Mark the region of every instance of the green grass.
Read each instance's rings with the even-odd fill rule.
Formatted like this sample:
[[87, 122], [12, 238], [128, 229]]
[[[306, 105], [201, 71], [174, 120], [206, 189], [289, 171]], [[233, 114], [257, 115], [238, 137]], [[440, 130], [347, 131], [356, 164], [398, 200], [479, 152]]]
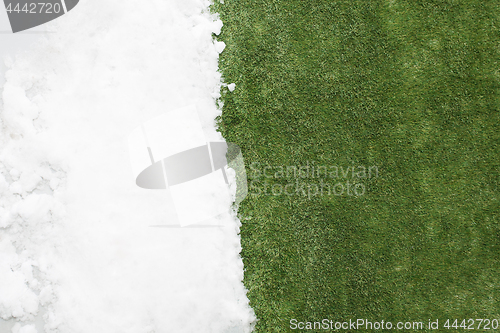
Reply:
[[[242, 147], [249, 176], [256, 176], [249, 166], [257, 161], [262, 166], [303, 165], [314, 160], [315, 165], [360, 166], [379, 166], [379, 177], [361, 180], [366, 186], [365, 196], [249, 195], [239, 206], [246, 289], [259, 321], [254, 332], [290, 332], [289, 321], [294, 318], [300, 321], [366, 319], [392, 321], [483, 318], [500, 319], [500, 239], [499, 216], [500, 118], [499, 114], [500, 62], [500, 3], [496, 1], [423, 1], [225, 0], [225, 4], [214, 4], [212, 9], [220, 14], [225, 26], [219, 38], [228, 45], [220, 58], [220, 68], [227, 83], [237, 83], [235, 92], [222, 91], [223, 113], [218, 127], [226, 139]], [[261, 179], [284, 186], [290, 179]]]

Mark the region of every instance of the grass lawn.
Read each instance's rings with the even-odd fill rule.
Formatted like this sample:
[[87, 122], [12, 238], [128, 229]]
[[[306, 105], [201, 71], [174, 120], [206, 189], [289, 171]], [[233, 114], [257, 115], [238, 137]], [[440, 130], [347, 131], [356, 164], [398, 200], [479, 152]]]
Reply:
[[[223, 113], [218, 125], [226, 140], [238, 144], [244, 152], [251, 192], [239, 207], [246, 286], [249, 298], [259, 320], [255, 332], [291, 332], [290, 320], [306, 321], [363, 319], [394, 322], [440, 320], [440, 330], [447, 319], [487, 318], [500, 320], [500, 191], [499, 187], [500, 147], [500, 2], [469, 0], [402, 1], [262, 0], [225, 0], [224, 4], [215, 3], [211, 8], [220, 14], [225, 26], [218, 39], [228, 45], [220, 57], [220, 67], [226, 83], [237, 83], [235, 92], [222, 91]], [[358, 195], [336, 192], [311, 195], [296, 189], [297, 183], [305, 184], [305, 192], [319, 188], [325, 180], [333, 184], [359, 183]], [[287, 177], [279, 174], [280, 166], [303, 166], [329, 167], [328, 177], [304, 177], [304, 173]], [[378, 176], [363, 177], [360, 167], [378, 167]], [[288, 184], [296, 184], [288, 188], [290, 195], [278, 194]]]

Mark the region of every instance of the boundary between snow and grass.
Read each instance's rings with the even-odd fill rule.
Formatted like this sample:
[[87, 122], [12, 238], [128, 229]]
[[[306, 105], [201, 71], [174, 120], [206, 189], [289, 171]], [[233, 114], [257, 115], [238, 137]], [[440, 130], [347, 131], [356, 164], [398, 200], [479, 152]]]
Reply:
[[[3, 93], [1, 170], [0, 185], [2, 200], [0, 240], [2, 278], [15, 280], [15, 292], [10, 288], [10, 298], [0, 298], [0, 316], [27, 322], [42, 314], [48, 331], [109, 332], [135, 332], [170, 331], [190, 333], [201, 329], [212, 332], [249, 332], [253, 318], [242, 283], [243, 267], [240, 256], [239, 222], [235, 216], [225, 216], [228, 228], [194, 229], [155, 229], [148, 226], [165, 222], [165, 199], [162, 193], [138, 188], [131, 174], [126, 138], [132, 129], [164, 112], [191, 104], [194, 95], [204, 106], [201, 122], [208, 140], [222, 140], [214, 127], [214, 119], [220, 112], [214, 102], [221, 86], [217, 65], [218, 53], [224, 50], [224, 42], [214, 42], [212, 32], [217, 33], [222, 24], [207, 13], [203, 2], [153, 1], [150, 6], [139, 6], [133, 1], [96, 2], [84, 1], [76, 9], [51, 25], [57, 33], [50, 35], [37, 46], [37, 52], [30, 52], [12, 62]], [[48, 307], [43, 315], [39, 305]], [[162, 20], [150, 20], [160, 14]]]

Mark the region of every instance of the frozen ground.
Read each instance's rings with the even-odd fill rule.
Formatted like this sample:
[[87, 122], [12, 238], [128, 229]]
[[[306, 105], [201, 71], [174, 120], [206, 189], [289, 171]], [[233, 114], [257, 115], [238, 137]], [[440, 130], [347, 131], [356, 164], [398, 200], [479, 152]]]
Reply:
[[254, 319], [242, 284], [243, 266], [240, 258], [239, 221], [229, 214], [215, 222], [225, 226], [218, 228], [153, 228], [149, 225], [170, 225], [165, 191], [145, 190], [134, 185], [127, 145], [127, 135], [140, 124], [165, 112], [196, 102], [202, 111], [201, 120], [206, 140], [222, 140], [214, 127], [214, 118], [221, 112], [214, 106], [221, 80], [217, 70], [218, 52], [222, 52], [224, 45], [212, 41], [212, 33], [220, 32], [221, 22], [206, 13], [208, 2], [191, 0], [152, 0], [145, 2], [126, 0], [85, 0], [68, 14], [49, 24], [50, 34], [32, 34], [39, 43], [12, 61], [8, 61], [0, 108], [0, 315], [0, 332], [26, 333], [41, 332], [81, 333], [248, 332]]

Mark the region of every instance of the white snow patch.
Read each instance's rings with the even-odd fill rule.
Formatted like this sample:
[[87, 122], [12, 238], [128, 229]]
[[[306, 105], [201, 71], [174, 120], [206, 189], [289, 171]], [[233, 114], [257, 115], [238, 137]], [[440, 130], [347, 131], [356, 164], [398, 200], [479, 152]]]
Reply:
[[30, 314], [35, 315], [38, 310], [38, 300], [36, 294], [27, 285], [28, 278], [18, 267], [22, 266], [22, 261], [15, 249], [11, 237], [5, 236], [0, 239], [0, 318], [7, 319], [14, 317], [24, 320], [28, 319]]
[[227, 45], [223, 42], [216, 41], [214, 44], [215, 46], [215, 48], [218, 54], [222, 53], [226, 46]]
[[[232, 214], [226, 198], [221, 198], [220, 204], [228, 206], [228, 213], [219, 217], [221, 228], [149, 228], [150, 225], [169, 224], [165, 193], [136, 187], [128, 155], [127, 136], [137, 126], [165, 112], [196, 102], [202, 111], [200, 118], [205, 138], [212, 141], [223, 140], [213, 126], [219, 113], [213, 97], [220, 98], [221, 75], [218, 71], [218, 54], [224, 50], [226, 44], [212, 40], [212, 33], [219, 34], [223, 24], [218, 18], [207, 14], [207, 2], [176, 0], [169, 1], [153, 0], [142, 6], [131, 0], [105, 0], [97, 2], [83, 0], [69, 13], [48, 25], [55, 33], [42, 36], [37, 47], [7, 64], [0, 108], [0, 319], [21, 321], [12, 328], [12, 333], [32, 333], [37, 331], [34, 325], [26, 325], [42, 312], [46, 333], [67, 332], [91, 333], [98, 332], [140, 333], [163, 332], [250, 332], [255, 318], [242, 283], [244, 266], [240, 257], [239, 220]], [[234, 187], [234, 173], [228, 172], [228, 176]]]
[[14, 327], [12, 329], [12, 333], [36, 333], [38, 332], [35, 327], [34, 325], [29, 325], [21, 326], [21, 324], [17, 323], [16, 323]]
[[233, 92], [235, 90], [236, 86], [236, 84], [234, 83], [230, 83], [232, 84], [228, 84], [228, 86], [227, 86], [230, 92]]
[[223, 22], [221, 20], [217, 20], [212, 23], [212, 32], [217, 35], [219, 35], [223, 26]]

